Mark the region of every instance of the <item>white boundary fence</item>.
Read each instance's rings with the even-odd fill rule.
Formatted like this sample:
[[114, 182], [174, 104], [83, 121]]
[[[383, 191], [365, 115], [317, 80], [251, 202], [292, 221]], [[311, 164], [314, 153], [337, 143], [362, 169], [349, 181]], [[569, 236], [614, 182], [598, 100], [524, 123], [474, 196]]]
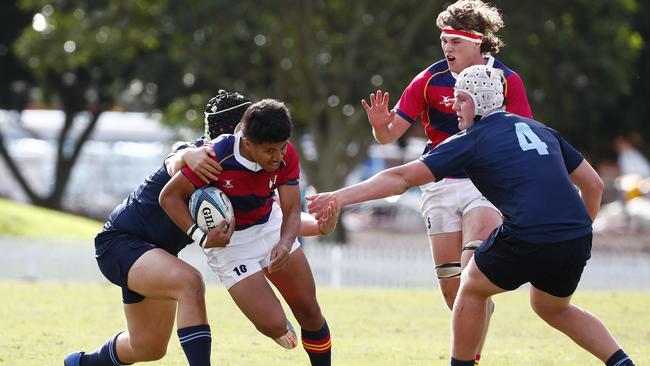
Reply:
[[[318, 287], [346, 288], [363, 287], [386, 288], [438, 288], [428, 248], [382, 247], [322, 244], [309, 242], [304, 247]], [[0, 280], [22, 280], [108, 283], [99, 270], [95, 261], [93, 244], [91, 240], [75, 244], [10, 238], [0, 236], [0, 247], [2, 251], [0, 258]], [[595, 251], [587, 264], [579, 289], [594, 290], [623, 290], [650, 291], [650, 253], [612, 253]], [[195, 244], [182, 251], [180, 257], [199, 269], [207, 283], [218, 284], [219, 280], [206, 264], [205, 257]]]

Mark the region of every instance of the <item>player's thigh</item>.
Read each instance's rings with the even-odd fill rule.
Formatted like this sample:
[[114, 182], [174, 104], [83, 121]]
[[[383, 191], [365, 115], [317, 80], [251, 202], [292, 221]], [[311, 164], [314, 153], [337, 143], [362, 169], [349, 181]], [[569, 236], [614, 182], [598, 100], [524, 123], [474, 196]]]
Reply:
[[480, 269], [477, 265], [474, 259], [471, 259], [467, 267], [463, 272], [461, 280], [461, 284], [459, 292], [483, 297], [489, 297], [495, 294], [506, 292], [506, 289], [501, 288], [489, 280], [489, 279]]
[[282, 271], [270, 274], [266, 272], [267, 278], [273, 283], [287, 303], [301, 325], [310, 324], [312, 329], [319, 329], [322, 324], [322, 316], [319, 305], [317, 301], [315, 284], [312, 272], [310, 266], [306, 257], [301, 249], [296, 249], [290, 256], [287, 268]]
[[287, 320], [279, 300], [273, 291], [262, 271], [259, 271], [232, 285], [228, 290], [231, 296], [244, 315], [264, 334], [271, 337], [278, 337], [286, 333], [286, 328]]
[[491, 232], [502, 224], [502, 217], [499, 211], [490, 206], [476, 206], [463, 215], [462, 224], [462, 241], [463, 245], [474, 240], [485, 240]]
[[174, 300], [165, 300], [146, 298], [142, 301], [134, 304], [124, 304], [124, 311], [128, 332], [128, 341], [131, 349], [136, 353], [149, 352], [157, 356], [164, 355], [174, 327], [177, 302]]
[[200, 272], [192, 266], [169, 253], [161, 249], [157, 248], [146, 252], [135, 262], [129, 271], [128, 276], [128, 288], [145, 296], [160, 299], [177, 299], [183, 292], [203, 294], [204, 290], [204, 285]]

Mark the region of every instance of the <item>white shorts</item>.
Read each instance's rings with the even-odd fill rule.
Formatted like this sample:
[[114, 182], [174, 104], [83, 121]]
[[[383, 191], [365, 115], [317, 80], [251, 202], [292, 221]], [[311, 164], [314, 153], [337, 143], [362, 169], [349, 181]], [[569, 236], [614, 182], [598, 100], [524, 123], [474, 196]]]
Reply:
[[[204, 249], [209, 266], [219, 277], [224, 286], [228, 289], [240, 281], [269, 266], [271, 251], [280, 239], [280, 232], [282, 221], [282, 213], [280, 207], [274, 202], [269, 220], [264, 224], [256, 225], [240, 231], [235, 231], [226, 247]], [[291, 254], [299, 248], [300, 244], [296, 239], [291, 247]]]
[[422, 194], [422, 199], [421, 212], [427, 228], [428, 235], [456, 232], [460, 232], [463, 214], [464, 215], [475, 207], [489, 207], [499, 212], [495, 206], [483, 196], [468, 178], [445, 178], [439, 181], [427, 184], [420, 187]]

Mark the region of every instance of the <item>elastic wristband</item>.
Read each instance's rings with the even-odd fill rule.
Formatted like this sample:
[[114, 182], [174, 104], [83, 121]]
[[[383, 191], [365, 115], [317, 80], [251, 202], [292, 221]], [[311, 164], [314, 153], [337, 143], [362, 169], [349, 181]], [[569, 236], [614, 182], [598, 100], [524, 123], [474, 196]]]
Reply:
[[207, 238], [207, 235], [199, 228], [197, 224], [193, 224], [187, 231], [187, 235], [191, 237], [194, 241], [194, 242], [198, 243], [201, 248], [205, 247], [205, 242]]

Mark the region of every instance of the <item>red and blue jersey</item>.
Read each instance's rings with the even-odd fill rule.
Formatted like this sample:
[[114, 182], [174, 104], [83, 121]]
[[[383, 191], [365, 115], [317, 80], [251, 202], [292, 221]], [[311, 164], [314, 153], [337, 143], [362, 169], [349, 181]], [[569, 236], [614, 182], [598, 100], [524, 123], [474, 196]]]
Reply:
[[[454, 98], [454, 86], [457, 75], [451, 72], [446, 61], [442, 60], [435, 63], [416, 76], [404, 91], [394, 109], [397, 114], [413, 124], [419, 116], [426, 135], [429, 140], [423, 154], [429, 151], [450, 136], [459, 132], [457, 116], [448, 102]], [[494, 58], [490, 56], [487, 65], [503, 70], [505, 80], [504, 95], [506, 111], [528, 118], [532, 118], [532, 114], [523, 83], [519, 75]], [[456, 172], [449, 177], [467, 177], [463, 172]]]
[[[298, 156], [292, 144], [288, 143], [286, 153], [278, 169], [273, 172], [266, 172], [260, 165], [247, 159], [241, 155], [239, 149], [241, 135], [222, 135], [207, 144], [213, 147], [215, 154], [215, 159], [221, 166], [223, 170], [215, 181], [211, 181], [210, 184], [222, 190], [229, 198], [233, 206], [236, 225], [235, 230], [243, 230], [249, 227], [266, 223], [269, 218], [274, 200], [274, 192], [280, 185], [297, 185], [300, 173]], [[188, 167], [183, 167], [182, 172], [197, 188], [207, 185]]]

